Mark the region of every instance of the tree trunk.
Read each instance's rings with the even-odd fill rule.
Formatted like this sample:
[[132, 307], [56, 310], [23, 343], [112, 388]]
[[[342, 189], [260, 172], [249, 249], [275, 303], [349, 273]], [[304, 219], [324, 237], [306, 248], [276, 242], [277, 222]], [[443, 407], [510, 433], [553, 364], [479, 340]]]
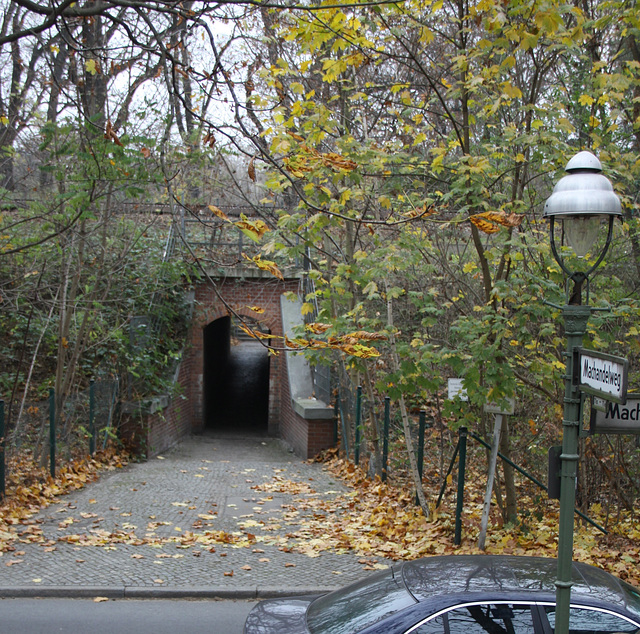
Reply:
[[[517, 506], [516, 491], [513, 467], [504, 461], [503, 462], [504, 485], [505, 491], [505, 504], [503, 512], [505, 523], [514, 523], [517, 519]], [[511, 459], [509, 424], [509, 416], [503, 417], [502, 433], [500, 441], [500, 453], [506, 458]]]
[[[431, 511], [423, 491], [422, 482], [418, 469], [417, 460], [415, 455], [407, 410], [403, 394], [401, 394], [399, 402], [407, 455], [409, 462], [411, 475], [420, 505], [426, 518], [431, 518]], [[391, 359], [394, 373], [399, 371], [399, 359], [397, 351], [394, 332], [393, 319], [392, 301], [389, 297], [387, 300], [387, 312], [389, 332], [389, 341], [391, 348]]]

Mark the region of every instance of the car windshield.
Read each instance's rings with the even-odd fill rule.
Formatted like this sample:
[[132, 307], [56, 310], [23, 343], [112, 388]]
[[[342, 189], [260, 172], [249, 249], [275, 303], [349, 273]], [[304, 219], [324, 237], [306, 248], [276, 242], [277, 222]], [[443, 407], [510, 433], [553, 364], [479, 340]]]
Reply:
[[392, 570], [388, 570], [345, 588], [316, 599], [310, 606], [307, 612], [307, 627], [312, 634], [352, 634], [361, 630], [397, 611], [417, 603], [406, 590], [395, 579]]

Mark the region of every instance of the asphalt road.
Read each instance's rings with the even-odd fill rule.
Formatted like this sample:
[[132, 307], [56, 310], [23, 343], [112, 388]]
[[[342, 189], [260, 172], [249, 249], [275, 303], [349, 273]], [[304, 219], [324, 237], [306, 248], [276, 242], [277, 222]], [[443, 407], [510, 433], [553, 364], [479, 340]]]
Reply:
[[51, 634], [57, 632], [80, 634], [207, 634], [242, 634], [244, 621], [249, 611], [256, 602], [223, 600], [112, 600], [101, 602], [83, 599], [0, 599], [0, 633], [5, 634]]

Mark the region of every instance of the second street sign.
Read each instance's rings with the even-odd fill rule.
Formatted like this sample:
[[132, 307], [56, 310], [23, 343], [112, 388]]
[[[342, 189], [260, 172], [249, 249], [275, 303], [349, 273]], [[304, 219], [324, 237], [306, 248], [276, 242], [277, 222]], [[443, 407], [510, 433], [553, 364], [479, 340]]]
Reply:
[[640, 394], [628, 394], [627, 400], [625, 405], [605, 401], [602, 405], [596, 406], [592, 405], [591, 413], [590, 430], [592, 434], [596, 433], [615, 434], [640, 434]]
[[574, 361], [574, 368], [575, 372], [574, 383], [580, 386], [581, 391], [595, 396], [599, 396], [607, 400], [622, 404], [626, 403], [627, 383], [627, 375], [628, 363], [626, 359], [598, 352], [577, 348], [575, 352], [577, 357]]

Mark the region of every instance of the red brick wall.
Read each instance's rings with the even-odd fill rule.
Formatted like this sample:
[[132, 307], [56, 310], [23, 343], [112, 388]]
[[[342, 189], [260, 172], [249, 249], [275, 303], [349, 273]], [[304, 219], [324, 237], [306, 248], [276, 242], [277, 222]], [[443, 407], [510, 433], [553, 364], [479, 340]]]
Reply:
[[185, 435], [191, 433], [192, 407], [187, 395], [191, 377], [191, 361], [187, 358], [180, 363], [178, 374], [178, 392], [170, 398], [167, 406], [160, 408], [150, 408], [142, 404], [136, 411], [123, 413], [120, 429], [120, 436], [127, 441], [136, 452], [149, 458], [158, 454], [177, 443]]
[[172, 397], [167, 408], [154, 414], [150, 420], [147, 444], [149, 457], [154, 456], [175, 444], [183, 437], [191, 432], [191, 404], [187, 396], [188, 388], [190, 383], [191, 367], [190, 359], [186, 358], [180, 365], [178, 376], [178, 386], [179, 392]]

